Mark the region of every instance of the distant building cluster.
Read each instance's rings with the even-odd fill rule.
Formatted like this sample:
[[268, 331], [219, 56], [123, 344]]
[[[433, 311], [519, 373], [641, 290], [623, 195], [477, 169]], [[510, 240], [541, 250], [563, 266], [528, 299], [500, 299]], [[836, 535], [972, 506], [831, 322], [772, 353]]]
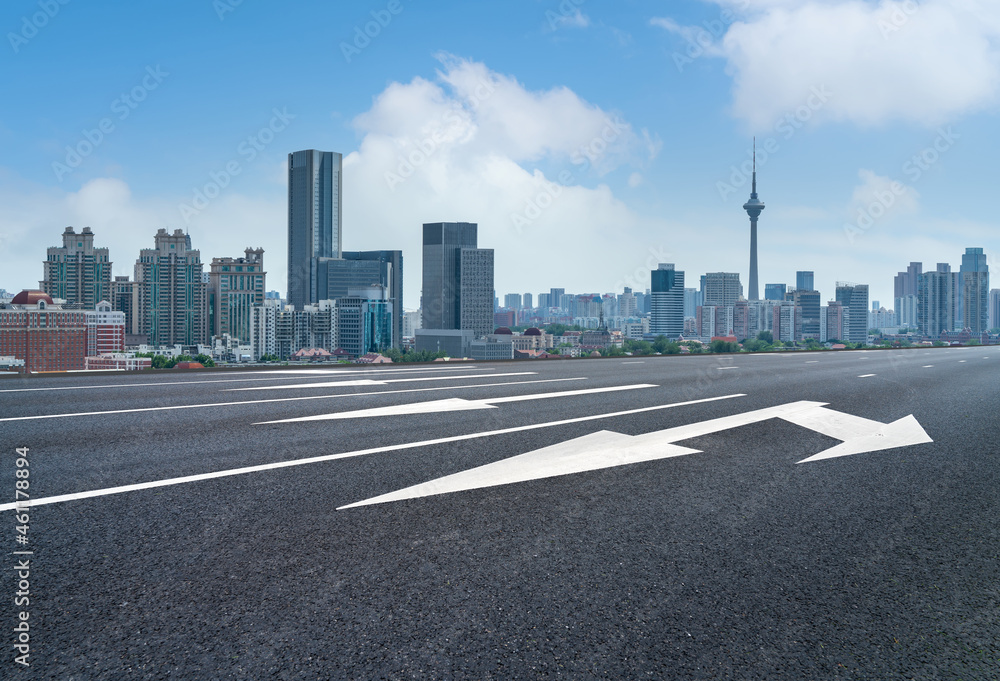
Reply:
[[[340, 153], [306, 149], [288, 154], [287, 298], [267, 289], [263, 249], [247, 247], [242, 256], [214, 257], [206, 264], [188, 232], [158, 228], [151, 247], [140, 251], [129, 276], [114, 276], [109, 248], [96, 245], [92, 228], [64, 228], [61, 245], [48, 248], [38, 287], [14, 295], [0, 289], [0, 370], [41, 371], [144, 368], [151, 365], [148, 354], [207, 355], [219, 361], [389, 361], [381, 353], [395, 349], [487, 360], [591, 355], [633, 340], [749, 340], [768, 334], [774, 343], [871, 343], [877, 337], [917, 339], [923, 342], [997, 342], [996, 330], [1000, 323], [1000, 289], [990, 289], [988, 259], [982, 248], [966, 248], [957, 272], [947, 262], [927, 271], [916, 261], [895, 277], [893, 310], [870, 301], [868, 284], [838, 283], [827, 303], [815, 286], [814, 271], [797, 271], [794, 283], [764, 283], [762, 300], [758, 295], [758, 221], [766, 206], [758, 197], [755, 165], [750, 199], [743, 207], [750, 219], [750, 280], [746, 297], [739, 273], [718, 271], [690, 279], [673, 263], [662, 263], [650, 272], [649, 289], [606, 293], [567, 293], [565, 288], [504, 294], [502, 306], [494, 285], [494, 250], [479, 247], [479, 224], [472, 222], [439, 222], [422, 224], [422, 287], [418, 311], [403, 311], [403, 253], [398, 250], [346, 251], [342, 249], [343, 159]], [[558, 336], [540, 330], [554, 324], [566, 326]]]

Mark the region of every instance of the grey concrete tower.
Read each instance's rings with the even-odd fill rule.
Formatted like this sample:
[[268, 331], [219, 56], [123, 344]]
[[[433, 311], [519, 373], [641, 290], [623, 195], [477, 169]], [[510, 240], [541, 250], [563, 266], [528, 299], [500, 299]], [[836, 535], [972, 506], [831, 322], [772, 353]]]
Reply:
[[758, 218], [765, 207], [764, 203], [759, 200], [757, 192], [755, 158], [755, 138], [754, 141], [753, 169], [752, 182], [752, 191], [749, 201], [743, 205], [743, 209], [748, 213], [751, 225], [750, 242], [750, 262], [748, 300], [759, 300], [758, 285], [757, 229]]

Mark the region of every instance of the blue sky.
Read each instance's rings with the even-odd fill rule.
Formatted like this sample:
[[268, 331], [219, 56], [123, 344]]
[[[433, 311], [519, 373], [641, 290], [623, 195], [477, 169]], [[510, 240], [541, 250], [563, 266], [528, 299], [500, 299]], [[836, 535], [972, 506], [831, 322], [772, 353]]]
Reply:
[[[288, 152], [311, 147], [344, 153], [344, 249], [397, 248], [404, 250], [407, 309], [419, 303], [421, 222], [466, 220], [480, 223], [480, 246], [495, 248], [497, 294], [565, 288], [580, 293], [649, 287], [648, 269], [673, 261], [693, 285], [706, 270], [748, 273], [748, 225], [741, 206], [750, 191], [743, 165], [754, 134], [759, 138], [759, 191], [767, 206], [760, 223], [760, 283], [793, 282], [796, 269], [815, 269], [818, 288], [830, 299], [835, 280], [871, 284], [872, 297], [891, 307], [892, 276], [912, 260], [958, 265], [965, 246], [982, 246], [995, 262], [1000, 249], [992, 203], [1000, 78], [1000, 7], [976, 0], [889, 1], [801, 0], [554, 1], [286, 3], [226, 0], [125, 3], [73, 0], [8, 1], [0, 9], [0, 86], [6, 95], [0, 111], [0, 289], [37, 286], [46, 247], [58, 245], [65, 226], [93, 228], [98, 244], [110, 247], [116, 274], [131, 274], [135, 259], [159, 227], [188, 229], [203, 258], [241, 255], [246, 246], [264, 247], [269, 289], [285, 290], [285, 163]], [[198, 190], [214, 196], [196, 204]]]

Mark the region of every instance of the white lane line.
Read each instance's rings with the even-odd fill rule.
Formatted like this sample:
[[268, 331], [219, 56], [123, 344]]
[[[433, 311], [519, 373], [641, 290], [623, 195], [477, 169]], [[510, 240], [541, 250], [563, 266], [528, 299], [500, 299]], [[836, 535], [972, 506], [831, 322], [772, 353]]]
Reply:
[[968, 361], [966, 360], [959, 360], [959, 363], [965, 363]]
[[481, 384], [461, 386], [449, 386], [378, 391], [285, 398], [275, 398], [230, 402], [181, 405], [88, 412], [53, 414], [0, 418], [0, 422], [35, 420], [84, 416], [95, 416], [189, 409], [197, 409], [214, 407], [247, 405], [327, 399], [396, 394], [504, 386], [515, 386], [531, 384], [587, 380], [583, 377]]
[[819, 360], [813, 360], [811, 361], [807, 361], [806, 364], [819, 363]]
[[[0, 393], [53, 391], [122, 388], [179, 385], [245, 382], [256, 382], [272, 380], [302, 380], [299, 374], [308, 373], [332, 375], [336, 373], [344, 376], [359, 375], [374, 375], [384, 373], [405, 373], [421, 371], [453, 371], [457, 370], [468, 371], [478, 368], [477, 367], [456, 367], [449, 369], [427, 368], [400, 370], [353, 371], [321, 370], [299, 370], [263, 372], [239, 372], [243, 374], [272, 374], [267, 378], [191, 380], [173, 381], [160, 381], [145, 383], [115, 384], [104, 385], [62, 386], [58, 387], [3, 389]], [[277, 373], [297, 374], [286, 376], [273, 376]], [[492, 372], [493, 369], [482, 367], [478, 369]]]
[[[373, 448], [355, 451], [259, 465], [102, 489], [31, 499], [27, 506], [31, 507], [110, 495], [251, 473], [387, 452], [404, 450], [546, 428], [630, 415], [744, 397], [746, 393], [728, 395], [610, 413], [594, 415], [556, 421], [408, 443]], [[12, 510], [16, 505], [12, 503], [0, 504], [0, 511]]]
[[866, 378], [876, 376], [876, 374], [864, 374], [866, 375], [861, 375], [857, 377], [859, 378]]
[[726, 367], [717, 367], [717, 370], [730, 370], [737, 369], [740, 367], [732, 366], [728, 366]]
[[620, 363], [624, 365], [627, 364], [644, 364], [644, 361], [624, 361]]
[[477, 400], [468, 400], [460, 398], [454, 398], [342, 412], [256, 423], [252, 425], [265, 425], [281, 423], [294, 423], [315, 421], [381, 417], [490, 409], [495, 409], [498, 404], [594, 394], [659, 387], [651, 384], [630, 385], [512, 396]]
[[933, 368], [934, 365], [925, 365], [921, 368]]
[[489, 377], [488, 378], [537, 375], [537, 372], [529, 371], [519, 372], [484, 374], [476, 374], [457, 376], [440, 376], [390, 379], [383, 380], [369, 379], [362, 379], [347, 381], [334, 381], [314, 383], [305, 383], [286, 385], [273, 385], [231, 389], [223, 390], [227, 392], [268, 390], [267, 391], [294, 389], [344, 387], [386, 385], [391, 383], [461, 380]]

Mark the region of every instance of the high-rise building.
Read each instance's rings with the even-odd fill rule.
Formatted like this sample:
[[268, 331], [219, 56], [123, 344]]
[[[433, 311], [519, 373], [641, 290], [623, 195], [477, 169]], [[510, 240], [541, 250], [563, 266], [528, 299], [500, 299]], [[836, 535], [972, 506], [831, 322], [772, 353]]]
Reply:
[[529, 310], [534, 309], [533, 302], [533, 297], [531, 293], [523, 293], [523, 305], [524, 309]]
[[203, 279], [203, 267], [199, 251], [192, 248], [190, 236], [177, 228], [172, 235], [161, 227], [155, 236], [154, 249], [142, 249], [135, 265], [135, 281], [140, 285], [139, 306], [139, 319], [140, 333], [145, 334], [149, 344], [156, 346], [195, 345], [207, 342], [206, 305], [206, 285]]
[[920, 277], [918, 318], [921, 333], [932, 338], [938, 338], [942, 332], [952, 331], [954, 322], [955, 290], [955, 277], [948, 263], [937, 263], [937, 270], [922, 273]]
[[[385, 289], [395, 311], [402, 311], [403, 293], [403, 258], [402, 251], [343, 251], [340, 258], [319, 258], [317, 265], [319, 294], [321, 299], [337, 300], [348, 295], [349, 289], [366, 289], [373, 286], [379, 286]], [[400, 347], [403, 334], [403, 314], [393, 314], [392, 319], [393, 326], [392, 335], [394, 347]]]
[[357, 357], [370, 352], [380, 352], [389, 347], [400, 345], [392, 337], [394, 310], [386, 289], [379, 285], [361, 289], [351, 289], [348, 295], [337, 299], [337, 327], [339, 346], [352, 357]]
[[685, 318], [694, 318], [696, 315], [696, 308], [702, 304], [700, 291], [696, 288], [685, 288], [684, 296], [684, 314]]
[[515, 293], [510, 293], [505, 295], [504, 302], [504, 307], [516, 311], [521, 309], [522, 303], [522, 298], [521, 294]]
[[676, 270], [674, 264], [666, 264], [660, 263], [658, 269], [651, 271], [651, 304], [650, 333], [656, 335], [664, 335], [671, 338], [675, 338], [682, 335], [684, 328], [684, 298], [685, 294], [684, 283], [684, 272]]
[[765, 300], [780, 301], [785, 300], [787, 289], [787, 284], [770, 283], [772, 284], [765, 284]]
[[621, 317], [626, 318], [634, 317], [638, 316], [638, 305], [637, 300], [630, 287], [624, 287], [624, 292], [618, 297], [618, 303], [619, 313]]
[[989, 316], [990, 320], [989, 324], [991, 330], [997, 329], [1000, 325], [1000, 289], [993, 289], [990, 291], [989, 304]]
[[337, 258], [341, 257], [342, 191], [342, 154], [313, 150], [292, 152], [288, 157], [288, 277], [287, 300], [299, 310], [305, 305], [318, 302], [322, 297], [319, 287], [318, 258]]
[[918, 295], [919, 287], [919, 279], [922, 273], [922, 263], [918, 262], [911, 262], [905, 271], [899, 272], [894, 279], [894, 298], [901, 298], [908, 295]]
[[125, 312], [113, 310], [112, 305], [107, 301], [100, 301], [95, 309], [85, 311], [87, 331], [87, 346], [86, 353], [87, 357], [94, 357], [107, 354], [122, 353], [125, 349]]
[[84, 227], [80, 234], [76, 234], [73, 227], [67, 227], [62, 235], [63, 246], [47, 248], [47, 259], [43, 264], [44, 278], [40, 282], [40, 288], [51, 297], [65, 300], [64, 309], [94, 309], [101, 300], [110, 301], [112, 297], [111, 277], [112, 271], [108, 248], [94, 248], [94, 235], [90, 227]]
[[868, 309], [869, 289], [868, 285], [844, 283], [838, 282], [836, 288], [835, 300], [848, 310], [847, 314], [849, 337], [840, 339], [853, 343], [866, 343], [868, 334]]
[[[795, 290], [792, 295], [794, 304], [798, 309], [796, 313], [796, 321], [797, 327], [800, 331], [800, 335], [794, 340], [820, 339], [820, 317], [821, 299], [820, 292], [809, 288], [802, 287]], [[805, 280], [801, 283], [813, 283], [809, 280]]]
[[549, 294], [549, 305], [552, 307], [567, 309], [568, 305], [564, 305], [564, 299], [566, 295], [564, 288], [551, 288]]
[[[704, 274], [704, 299], [703, 304], [707, 306], [733, 306], [743, 293], [739, 274], [719, 272]], [[757, 298], [749, 298], [754, 301]]]
[[814, 271], [797, 271], [796, 276], [796, 290], [815, 290], [814, 281]]
[[116, 276], [112, 284], [112, 297], [110, 301], [113, 309], [125, 313], [125, 335], [135, 335], [140, 334], [140, 297], [141, 287], [138, 282], [132, 282], [128, 276]]
[[913, 329], [919, 328], [919, 295], [915, 294], [909, 294], [895, 299], [895, 306], [896, 318], [898, 326], [902, 328]]
[[492, 249], [477, 249], [477, 223], [428, 223], [423, 225], [423, 284], [421, 300], [424, 330], [472, 330], [477, 337], [492, 332], [494, 294]]
[[264, 303], [266, 274], [263, 265], [263, 249], [246, 248], [243, 258], [213, 258], [210, 267], [207, 295], [207, 321], [210, 336], [222, 336], [226, 334], [249, 344], [252, 324], [252, 309]]
[[473, 331], [476, 338], [489, 334], [494, 330], [493, 322], [494, 306], [494, 251], [490, 249], [461, 249], [460, 276], [460, 322], [457, 328]]
[[751, 225], [750, 242], [750, 260], [749, 283], [748, 300], [754, 301], [759, 300], [758, 289], [757, 225], [759, 216], [765, 208], [765, 204], [758, 199], [757, 189], [755, 159], [755, 141], [754, 144], [753, 170], [752, 181], [752, 191], [749, 201], [742, 206], [749, 216]]
[[962, 297], [962, 327], [969, 330], [974, 334], [980, 334], [989, 330], [989, 269], [987, 259], [983, 248], [966, 248], [960, 269], [963, 290]]

